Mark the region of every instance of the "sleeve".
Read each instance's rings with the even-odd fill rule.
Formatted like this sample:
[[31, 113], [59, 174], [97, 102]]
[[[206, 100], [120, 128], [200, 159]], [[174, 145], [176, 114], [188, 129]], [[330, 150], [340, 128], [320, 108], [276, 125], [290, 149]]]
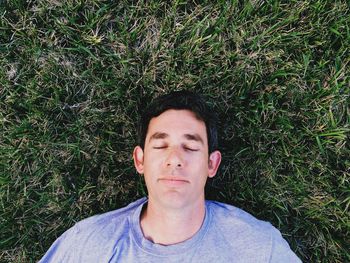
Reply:
[[289, 245], [286, 240], [284, 240], [281, 234], [278, 230], [273, 234], [272, 239], [272, 244], [270, 260], [269, 262], [272, 263], [288, 262], [289, 263], [300, 263], [302, 262], [290, 248]]
[[61, 235], [51, 246], [49, 249], [41, 259], [38, 263], [59, 263], [64, 262], [66, 263], [73, 262], [75, 252], [75, 248], [77, 248], [78, 240], [77, 236], [78, 232], [76, 228], [77, 227], [72, 227]]

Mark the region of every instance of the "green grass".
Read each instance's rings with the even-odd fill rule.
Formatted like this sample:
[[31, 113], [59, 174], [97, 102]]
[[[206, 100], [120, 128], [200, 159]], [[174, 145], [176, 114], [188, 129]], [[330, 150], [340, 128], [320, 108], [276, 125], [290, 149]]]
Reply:
[[138, 113], [151, 98], [171, 90], [184, 89], [195, 90], [207, 96], [220, 115], [220, 141], [223, 154], [223, 162], [218, 175], [208, 186], [208, 197], [236, 205], [277, 226], [301, 259], [306, 262], [350, 262], [349, 242], [350, 226], [349, 214], [350, 198], [350, 106], [350, 14], [348, 1], [172, 1], [109, 1], [87, 0], [44, 1], [2, 0], [0, 4], [0, 262], [36, 262], [62, 232], [83, 218], [121, 207], [145, 194], [145, 187], [133, 167], [131, 154], [136, 142], [136, 124]]

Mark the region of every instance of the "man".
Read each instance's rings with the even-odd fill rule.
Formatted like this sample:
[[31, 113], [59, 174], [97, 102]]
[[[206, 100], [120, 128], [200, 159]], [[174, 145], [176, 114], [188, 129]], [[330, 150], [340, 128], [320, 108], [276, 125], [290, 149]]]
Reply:
[[221, 161], [221, 154], [217, 149], [217, 133], [215, 116], [200, 96], [188, 91], [178, 91], [160, 97], [154, 101], [142, 115], [139, 127], [139, 145], [135, 147], [133, 154], [134, 162], [137, 172], [144, 176], [148, 192], [148, 198], [142, 198], [121, 209], [88, 218], [78, 223], [58, 238], [40, 262], [212, 262], [300, 262], [278, 230], [269, 223], [258, 220], [251, 215], [235, 207], [222, 203], [205, 200], [204, 189], [207, 178], [214, 177]]

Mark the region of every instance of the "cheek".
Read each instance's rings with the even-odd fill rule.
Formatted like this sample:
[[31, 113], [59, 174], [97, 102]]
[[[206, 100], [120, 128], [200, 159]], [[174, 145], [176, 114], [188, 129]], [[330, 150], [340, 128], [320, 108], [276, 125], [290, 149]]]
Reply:
[[145, 169], [152, 170], [157, 169], [157, 168], [163, 161], [164, 156], [163, 156], [160, 154], [153, 154], [155, 153], [146, 155], [145, 153], [144, 162]]
[[206, 166], [208, 165], [208, 155], [204, 153], [199, 154], [192, 157], [196, 160], [196, 162], [199, 164], [197, 165]]
[[208, 163], [207, 159], [206, 159], [201, 156], [202, 157], [199, 157], [191, 159], [190, 163], [190, 167], [192, 166], [193, 169], [199, 171], [201, 171], [201, 173], [207, 173], [208, 169]]

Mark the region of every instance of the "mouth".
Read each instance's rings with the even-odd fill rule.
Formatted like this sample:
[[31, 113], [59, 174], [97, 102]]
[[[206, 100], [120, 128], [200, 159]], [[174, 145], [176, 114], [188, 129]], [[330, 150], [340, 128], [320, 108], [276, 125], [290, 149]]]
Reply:
[[184, 179], [178, 178], [161, 178], [157, 180], [159, 181], [159, 182], [166, 185], [171, 186], [181, 186], [189, 183], [190, 182]]

